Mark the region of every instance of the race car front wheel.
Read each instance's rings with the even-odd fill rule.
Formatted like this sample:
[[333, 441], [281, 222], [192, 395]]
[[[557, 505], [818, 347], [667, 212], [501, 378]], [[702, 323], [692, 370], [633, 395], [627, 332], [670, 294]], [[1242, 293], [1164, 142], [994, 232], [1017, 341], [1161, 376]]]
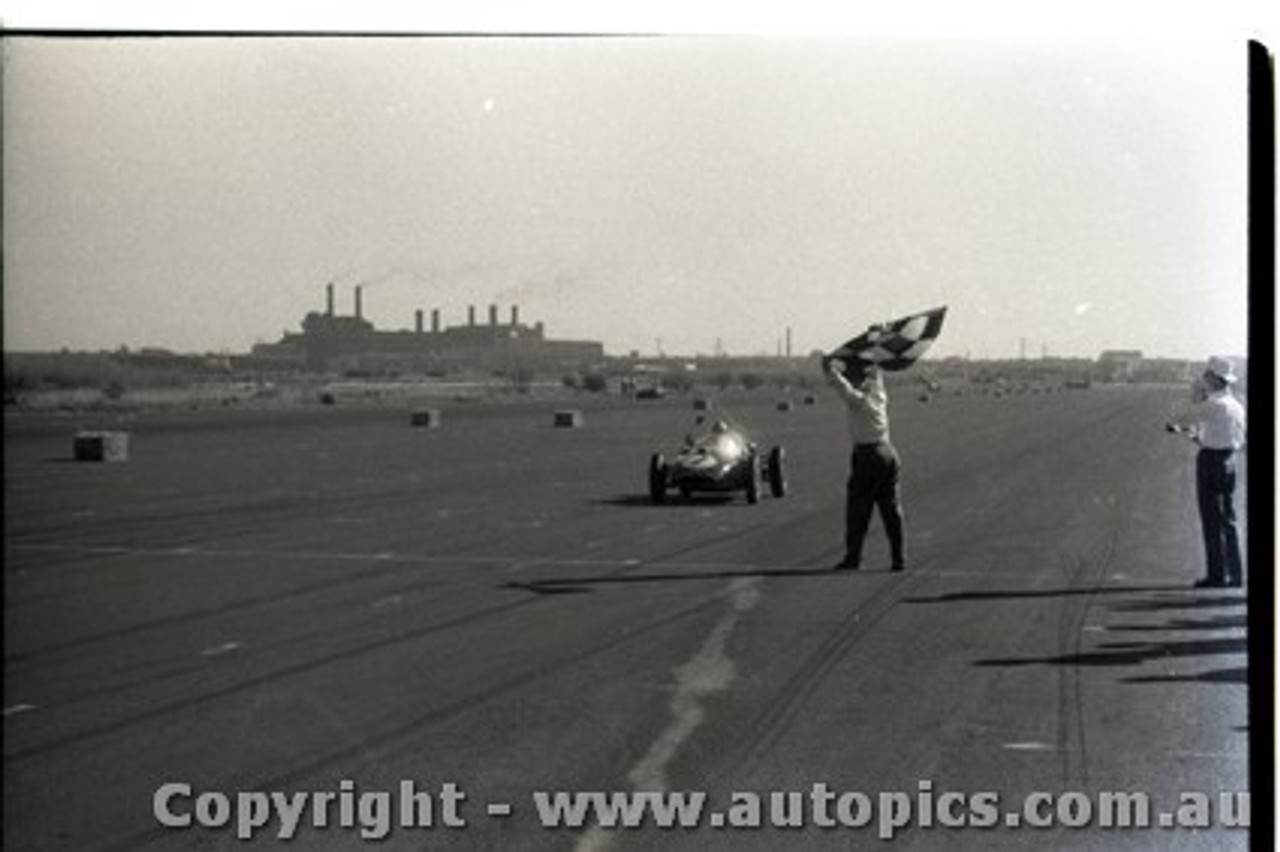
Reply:
[[759, 457], [753, 452], [750, 457], [748, 475], [746, 486], [746, 499], [749, 504], [754, 504], [758, 503], [760, 494], [760, 485], [761, 475]]
[[661, 503], [665, 501], [667, 486], [667, 467], [664, 457], [661, 453], [656, 453], [651, 456], [648, 477], [649, 493], [653, 503]]
[[772, 448], [768, 458], [768, 479], [772, 495], [776, 498], [784, 497], [787, 492], [787, 484], [784, 465], [785, 454], [783, 446], [779, 445]]

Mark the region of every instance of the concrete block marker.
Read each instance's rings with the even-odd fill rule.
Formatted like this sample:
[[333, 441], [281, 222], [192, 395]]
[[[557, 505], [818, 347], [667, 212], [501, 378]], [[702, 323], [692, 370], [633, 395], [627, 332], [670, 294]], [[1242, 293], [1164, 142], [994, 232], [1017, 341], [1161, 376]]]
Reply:
[[693, 409], [696, 411], [707, 411], [709, 407], [709, 403], [707, 399], [700, 397], [693, 399]]
[[439, 427], [441, 423], [441, 413], [439, 409], [429, 408], [431, 409], [418, 409], [411, 412], [410, 421], [411, 425], [415, 427], [421, 427], [434, 429]]
[[793, 411], [793, 402], [790, 400], [782, 400], [777, 403], [777, 411], [788, 412]]
[[578, 428], [582, 426], [583, 422], [582, 412], [579, 410], [559, 410], [554, 413], [554, 425], [558, 428]]
[[78, 461], [118, 462], [128, 460], [128, 433], [112, 431], [81, 431], [75, 435], [73, 444], [74, 458]]
[[816, 405], [817, 399], [816, 395], [812, 394], [807, 394], [804, 398], [804, 404], [808, 406]]

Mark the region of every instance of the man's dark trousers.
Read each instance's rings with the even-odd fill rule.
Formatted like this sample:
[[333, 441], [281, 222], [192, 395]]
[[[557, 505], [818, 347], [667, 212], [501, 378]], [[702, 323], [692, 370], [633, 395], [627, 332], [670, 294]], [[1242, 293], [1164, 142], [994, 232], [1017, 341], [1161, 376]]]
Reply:
[[902, 517], [899, 498], [899, 480], [900, 462], [897, 453], [887, 440], [875, 443], [855, 445], [852, 455], [850, 475], [847, 484], [846, 517], [846, 559], [855, 565], [859, 563], [873, 508], [878, 508], [888, 537], [894, 566], [905, 565]]
[[1207, 580], [1215, 584], [1240, 582], [1242, 575], [1242, 561], [1237, 530], [1234, 497], [1236, 482], [1236, 465], [1234, 451], [1203, 448], [1197, 455], [1197, 494], [1206, 554]]

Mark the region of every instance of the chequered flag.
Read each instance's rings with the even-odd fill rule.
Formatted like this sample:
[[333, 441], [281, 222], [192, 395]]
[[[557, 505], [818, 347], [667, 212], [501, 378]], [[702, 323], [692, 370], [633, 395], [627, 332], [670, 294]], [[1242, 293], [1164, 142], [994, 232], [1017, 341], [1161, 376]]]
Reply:
[[941, 331], [946, 310], [946, 306], [872, 327], [866, 332], [841, 346], [830, 356], [845, 360], [854, 360], [876, 365], [885, 370], [902, 370], [912, 365], [928, 348]]

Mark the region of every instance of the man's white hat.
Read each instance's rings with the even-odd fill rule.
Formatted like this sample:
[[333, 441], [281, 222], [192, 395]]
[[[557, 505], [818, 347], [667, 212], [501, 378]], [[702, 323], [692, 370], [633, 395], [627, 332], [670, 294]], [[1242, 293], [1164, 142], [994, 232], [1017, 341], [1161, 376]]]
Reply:
[[1234, 370], [1234, 366], [1231, 361], [1219, 356], [1214, 356], [1209, 358], [1206, 368], [1206, 372], [1211, 373], [1229, 384], [1236, 382], [1239, 379]]

